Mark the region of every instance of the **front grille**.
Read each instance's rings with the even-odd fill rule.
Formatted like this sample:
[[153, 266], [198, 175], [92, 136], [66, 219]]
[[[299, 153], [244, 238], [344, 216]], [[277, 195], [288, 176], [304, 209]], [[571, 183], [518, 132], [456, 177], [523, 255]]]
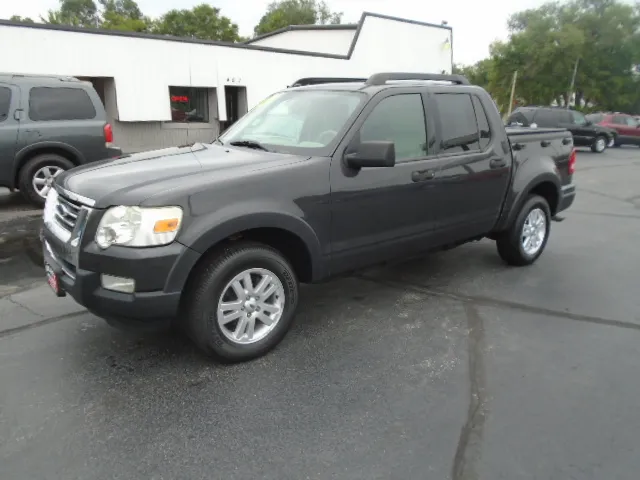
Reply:
[[67, 231], [72, 232], [76, 224], [79, 213], [82, 205], [61, 195], [58, 195], [55, 207], [55, 219], [59, 225]]

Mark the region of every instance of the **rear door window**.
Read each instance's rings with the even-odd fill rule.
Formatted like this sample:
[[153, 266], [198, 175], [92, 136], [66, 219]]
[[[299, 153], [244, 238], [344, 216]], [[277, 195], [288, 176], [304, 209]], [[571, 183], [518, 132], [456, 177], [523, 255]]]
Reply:
[[11, 99], [11, 90], [7, 87], [0, 86], [0, 123], [8, 118]]
[[57, 87], [35, 87], [30, 90], [29, 99], [29, 118], [34, 121], [75, 120], [86, 120], [96, 118], [96, 111], [92, 102], [89, 96], [85, 90], [79, 88]]
[[488, 119], [486, 112], [483, 106], [478, 97], [474, 96], [472, 98], [478, 127], [479, 131], [480, 141], [480, 149], [483, 150], [489, 145], [492, 136]]
[[550, 110], [539, 110], [535, 115], [534, 122], [540, 127], [546, 128], [553, 127], [557, 127], [560, 122], [560, 120], [556, 114], [557, 113]]
[[445, 93], [435, 95], [435, 99], [438, 109], [441, 125], [441, 143], [440, 148], [443, 153], [460, 153], [480, 150], [480, 135], [471, 96], [467, 94]]

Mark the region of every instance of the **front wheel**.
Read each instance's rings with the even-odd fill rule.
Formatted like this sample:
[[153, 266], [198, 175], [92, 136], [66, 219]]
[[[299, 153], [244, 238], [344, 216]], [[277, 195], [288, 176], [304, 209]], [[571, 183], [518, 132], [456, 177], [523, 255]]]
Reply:
[[190, 290], [185, 302], [188, 334], [204, 353], [221, 362], [242, 362], [262, 356], [277, 346], [292, 325], [298, 301], [298, 283], [293, 269], [289, 263], [277, 250], [262, 244], [250, 242], [243, 242], [227, 246], [213, 254], [200, 265], [189, 285]]
[[594, 141], [591, 147], [591, 150], [596, 153], [603, 153], [605, 150], [608, 143], [608, 140], [603, 136], [598, 136]]
[[543, 197], [536, 195], [531, 195], [524, 204], [515, 221], [507, 232], [503, 233], [497, 240], [497, 249], [500, 256], [508, 265], [523, 266], [533, 264], [542, 253], [549, 237], [551, 216], [548, 203]]

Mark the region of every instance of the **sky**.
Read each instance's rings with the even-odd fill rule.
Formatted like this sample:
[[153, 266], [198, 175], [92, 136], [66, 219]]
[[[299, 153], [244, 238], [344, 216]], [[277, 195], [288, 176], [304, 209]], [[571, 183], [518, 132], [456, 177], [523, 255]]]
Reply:
[[[343, 23], [357, 23], [363, 11], [383, 14], [437, 24], [446, 21], [453, 28], [454, 48], [454, 60], [456, 64], [469, 65], [488, 56], [490, 44], [497, 39], [505, 39], [507, 35], [506, 23], [510, 14], [529, 8], [535, 8], [546, 2], [542, 0], [451, 0], [438, 2], [421, 0], [326, 0], [332, 11], [344, 12]], [[221, 9], [221, 13], [239, 25], [241, 35], [250, 36], [271, 0], [137, 0], [138, 4], [145, 15], [156, 17], [171, 9], [189, 8], [200, 3], [207, 3]], [[8, 18], [13, 15], [28, 16], [36, 19], [45, 14], [47, 10], [57, 8], [59, 4], [58, 0], [0, 0], [0, 18]]]

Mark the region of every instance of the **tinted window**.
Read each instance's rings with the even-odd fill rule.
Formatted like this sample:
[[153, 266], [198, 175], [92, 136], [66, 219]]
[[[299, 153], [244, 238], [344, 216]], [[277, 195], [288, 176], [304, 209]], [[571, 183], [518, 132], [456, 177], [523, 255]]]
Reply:
[[179, 87], [169, 86], [171, 113], [173, 122], [192, 122], [209, 123], [208, 92], [207, 88]]
[[422, 157], [426, 156], [426, 129], [422, 99], [420, 94], [403, 94], [385, 98], [378, 104], [366, 119], [360, 130], [360, 141], [393, 141], [395, 145], [396, 159], [399, 160]]
[[602, 114], [588, 114], [590, 115], [586, 115], [587, 120], [595, 124], [602, 122], [604, 118], [604, 115]]
[[465, 152], [480, 149], [478, 125], [477, 126], [475, 113], [470, 95], [466, 94], [437, 94], [435, 98], [437, 103], [442, 127], [441, 149], [447, 153]]
[[626, 125], [626, 121], [624, 116], [618, 115], [614, 115], [612, 121], [612, 123], [620, 125]]
[[546, 128], [549, 127], [556, 127], [561, 121], [556, 114], [556, 112], [549, 110], [539, 110], [535, 116], [534, 122], [540, 127]]
[[96, 112], [93, 103], [85, 90], [77, 88], [51, 87], [35, 87], [30, 90], [29, 103], [29, 116], [31, 120], [36, 121], [69, 120], [85, 120], [95, 118]]
[[0, 122], [4, 121], [8, 117], [11, 97], [11, 90], [6, 87], [0, 87]]
[[571, 111], [572, 119], [573, 123], [577, 125], [585, 125], [587, 122], [585, 116], [580, 112], [575, 111]]
[[490, 142], [491, 137], [491, 133], [488, 118], [480, 100], [475, 96], [473, 96], [473, 104], [476, 116], [478, 126], [480, 134], [480, 149], [484, 150], [488, 146]]

